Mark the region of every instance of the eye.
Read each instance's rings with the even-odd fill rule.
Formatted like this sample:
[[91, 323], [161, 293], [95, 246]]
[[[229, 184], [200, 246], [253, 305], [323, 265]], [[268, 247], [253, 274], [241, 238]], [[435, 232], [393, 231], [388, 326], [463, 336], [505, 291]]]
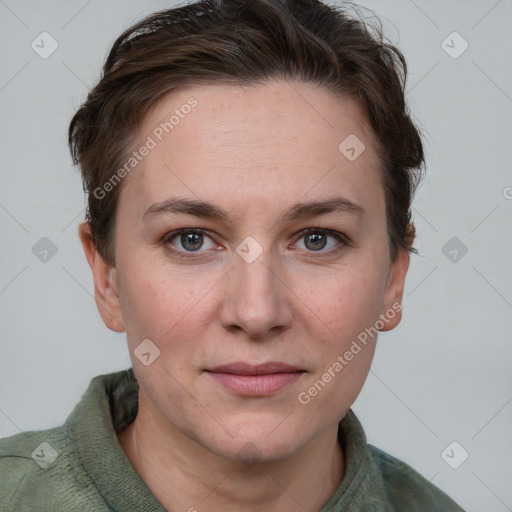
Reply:
[[[319, 228], [309, 228], [300, 233], [298, 241], [304, 240], [304, 246], [308, 252], [334, 253], [344, 246], [347, 245], [347, 240], [344, 235], [335, 231]], [[333, 243], [329, 244], [328, 241], [329, 238], [336, 240], [339, 244]], [[323, 250], [329, 245], [330, 245], [327, 250]]]
[[[207, 236], [202, 229], [180, 229], [182, 230], [175, 231], [171, 233], [166, 237], [165, 242], [173, 247], [173, 252], [175, 252], [180, 256], [188, 257], [182, 253], [200, 252], [205, 252], [200, 250], [201, 248], [210, 249], [216, 246], [211, 238]], [[211, 244], [204, 247], [205, 243], [205, 239], [210, 240]], [[176, 239], [176, 242], [171, 242]]]

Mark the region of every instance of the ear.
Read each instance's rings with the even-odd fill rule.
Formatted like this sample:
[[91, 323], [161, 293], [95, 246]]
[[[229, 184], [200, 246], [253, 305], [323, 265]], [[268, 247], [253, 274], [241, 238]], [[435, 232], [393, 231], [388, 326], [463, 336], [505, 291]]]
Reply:
[[89, 225], [86, 221], [79, 225], [78, 231], [85, 254], [93, 275], [96, 305], [105, 324], [108, 328], [116, 332], [125, 332], [125, 327], [121, 311], [116, 276], [116, 269], [107, 263], [98, 251], [94, 243]]
[[[406, 275], [408, 270], [410, 259], [410, 254], [406, 249], [399, 248], [395, 259], [391, 264], [381, 315], [384, 325], [379, 331], [388, 331], [393, 329], [400, 323], [402, 316], [402, 300]], [[411, 247], [415, 237], [415, 231], [414, 226], [410, 225], [407, 240], [408, 245]], [[391, 317], [391, 311], [393, 311], [393, 317]]]

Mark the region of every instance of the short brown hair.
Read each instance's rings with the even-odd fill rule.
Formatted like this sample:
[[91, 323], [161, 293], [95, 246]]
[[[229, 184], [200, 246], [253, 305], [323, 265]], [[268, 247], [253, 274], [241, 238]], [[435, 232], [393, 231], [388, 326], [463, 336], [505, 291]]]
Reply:
[[160, 99], [179, 88], [210, 83], [253, 84], [275, 78], [298, 79], [355, 100], [366, 116], [376, 136], [382, 168], [390, 255], [393, 261], [399, 249], [415, 252], [409, 238], [414, 231], [410, 212], [412, 197], [421, 177], [424, 158], [421, 136], [411, 119], [404, 95], [407, 67], [403, 54], [384, 39], [381, 26], [372, 26], [349, 14], [349, 7], [357, 13], [356, 7], [347, 3], [332, 8], [318, 0], [205, 0], [152, 14], [128, 29], [115, 41], [104, 65], [101, 78], [72, 119], [69, 128], [69, 143], [74, 163], [80, 165], [84, 189], [88, 195], [87, 221], [95, 244], [102, 257], [110, 264], [115, 263], [114, 236], [116, 210], [121, 184], [99, 198], [97, 193], [126, 161], [145, 114]]

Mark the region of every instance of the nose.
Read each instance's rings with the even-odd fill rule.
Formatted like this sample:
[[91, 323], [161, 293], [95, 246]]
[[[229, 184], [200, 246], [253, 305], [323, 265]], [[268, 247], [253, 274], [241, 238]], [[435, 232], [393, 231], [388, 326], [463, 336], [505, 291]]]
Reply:
[[256, 340], [262, 340], [281, 333], [291, 325], [293, 295], [290, 284], [286, 282], [290, 278], [280, 264], [269, 252], [265, 251], [250, 263], [236, 253], [233, 255], [234, 263], [224, 281], [224, 294], [220, 310], [220, 320], [223, 327], [231, 332], [240, 331], [244, 332], [247, 337]]

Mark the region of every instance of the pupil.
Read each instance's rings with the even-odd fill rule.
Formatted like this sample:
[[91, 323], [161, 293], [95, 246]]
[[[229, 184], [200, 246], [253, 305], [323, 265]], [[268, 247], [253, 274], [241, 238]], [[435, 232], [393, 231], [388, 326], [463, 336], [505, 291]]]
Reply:
[[[202, 235], [195, 233], [190, 233], [182, 235], [181, 240], [183, 246], [192, 250], [196, 250], [201, 247], [200, 246], [201, 244], [197, 245], [200, 237]], [[186, 245], [190, 243], [191, 244], [195, 244], [195, 246], [189, 247]]]
[[[321, 241], [321, 237], [322, 237], [326, 236], [322, 234], [313, 234], [308, 236], [307, 237], [307, 241], [313, 241], [313, 248], [323, 248], [325, 245], [325, 239]], [[322, 245], [322, 241], [324, 242]], [[306, 245], [308, 245], [307, 242]]]

